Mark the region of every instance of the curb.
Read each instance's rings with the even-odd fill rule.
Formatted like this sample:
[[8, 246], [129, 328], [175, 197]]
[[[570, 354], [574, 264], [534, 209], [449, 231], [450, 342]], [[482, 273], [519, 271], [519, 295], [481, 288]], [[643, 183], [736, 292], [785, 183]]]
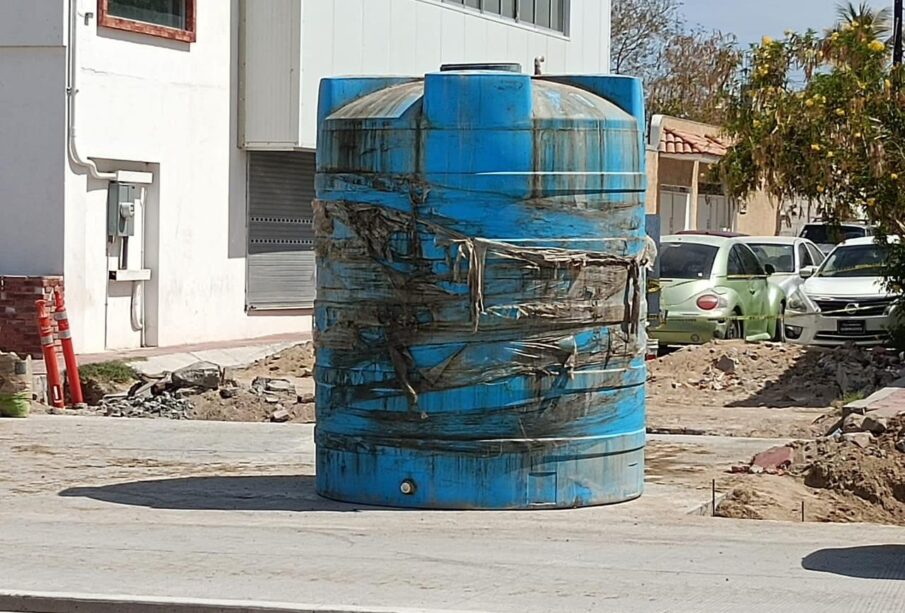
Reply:
[[333, 605], [310, 605], [273, 602], [168, 598], [67, 593], [11, 592], [0, 591], [0, 612], [19, 613], [465, 613], [448, 610], [435, 610], [400, 608], [364, 607]]

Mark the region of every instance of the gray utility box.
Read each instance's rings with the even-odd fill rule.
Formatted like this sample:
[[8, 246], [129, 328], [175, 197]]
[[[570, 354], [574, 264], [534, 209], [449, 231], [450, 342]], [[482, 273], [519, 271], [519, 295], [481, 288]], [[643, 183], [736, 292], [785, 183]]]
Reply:
[[134, 236], [135, 228], [136, 201], [140, 195], [139, 186], [131, 184], [116, 182], [111, 182], [108, 191], [108, 237], [129, 237]]

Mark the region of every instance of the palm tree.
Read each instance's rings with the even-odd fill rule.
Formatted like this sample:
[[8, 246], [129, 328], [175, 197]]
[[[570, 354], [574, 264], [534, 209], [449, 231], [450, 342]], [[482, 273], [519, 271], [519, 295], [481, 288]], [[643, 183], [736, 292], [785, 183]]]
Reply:
[[847, 25], [852, 26], [856, 24], [877, 39], [889, 38], [892, 27], [892, 11], [888, 8], [877, 10], [869, 6], [866, 2], [862, 2], [857, 6], [851, 2], [838, 5], [837, 14], [840, 23], [836, 26], [837, 31], [842, 26]]

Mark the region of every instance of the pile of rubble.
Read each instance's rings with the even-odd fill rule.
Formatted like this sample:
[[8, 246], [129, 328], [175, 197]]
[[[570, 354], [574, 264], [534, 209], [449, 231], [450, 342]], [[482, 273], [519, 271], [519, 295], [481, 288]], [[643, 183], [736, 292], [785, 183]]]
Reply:
[[882, 348], [866, 349], [855, 347], [815, 348], [773, 343], [752, 344], [741, 341], [719, 341], [707, 345], [683, 348], [652, 363], [649, 391], [653, 399], [708, 405], [750, 401], [743, 406], [828, 406], [845, 395], [855, 393], [868, 394], [900, 378], [905, 370], [905, 356]]
[[[783, 475], [797, 480], [809, 489], [812, 504], [822, 501], [821, 521], [853, 522], [864, 521], [905, 525], [905, 406], [892, 409], [873, 411], [865, 414], [851, 413], [835, 424], [832, 434], [815, 440], [775, 447], [755, 456], [749, 463], [733, 467], [732, 473]], [[757, 501], [746, 503], [737, 496], [722, 511], [722, 516], [742, 518], [756, 515]], [[742, 484], [739, 491], [750, 497], [769, 499], [779, 483], [766, 480], [759, 487], [755, 481]]]
[[295, 386], [289, 379], [257, 376], [248, 387], [243, 386], [225, 370], [210, 362], [199, 362], [160, 377], [139, 382], [126, 393], [106, 395], [95, 412], [106, 416], [132, 418], [198, 419], [287, 422], [306, 412], [313, 415], [314, 394], [297, 394]]

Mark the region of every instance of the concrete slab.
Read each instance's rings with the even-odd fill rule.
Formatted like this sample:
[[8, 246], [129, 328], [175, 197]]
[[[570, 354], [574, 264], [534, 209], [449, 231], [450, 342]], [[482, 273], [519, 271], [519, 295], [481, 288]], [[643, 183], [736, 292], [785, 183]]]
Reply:
[[[798, 611], [898, 610], [905, 595], [905, 550], [901, 528], [746, 522], [687, 516], [687, 505], [672, 495], [690, 489], [675, 475], [687, 475], [694, 454], [706, 459], [696, 480], [704, 480], [726, 462], [771, 444], [693, 438], [701, 448], [689, 450], [673, 439], [654, 440], [650, 449], [660, 448], [647, 495], [635, 503], [606, 508], [547, 512], [428, 512], [370, 508], [325, 501], [314, 494], [311, 426], [113, 420], [97, 418], [41, 417], [0, 424], [0, 592], [71, 592], [97, 598], [165, 599], [256, 605], [277, 604], [338, 610], [364, 608], [514, 612], [583, 611], [744, 611], [794, 608]], [[695, 485], [688, 499], [700, 497]]]
[[200, 361], [211, 362], [225, 368], [238, 368], [246, 366], [298, 344], [298, 341], [282, 341], [278, 342], [260, 345], [241, 346], [188, 352], [181, 352], [163, 355], [151, 356], [127, 363], [139, 372], [149, 375], [154, 375], [173, 371]]

